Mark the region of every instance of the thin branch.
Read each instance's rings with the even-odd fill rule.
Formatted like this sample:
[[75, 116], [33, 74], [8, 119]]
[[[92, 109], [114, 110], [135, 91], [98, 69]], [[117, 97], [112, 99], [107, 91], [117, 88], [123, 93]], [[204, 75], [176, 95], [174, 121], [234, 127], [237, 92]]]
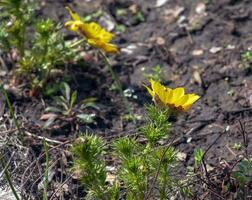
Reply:
[[[164, 159], [165, 155], [171, 146], [172, 145], [168, 145], [165, 149], [165, 150], [162, 155], [158, 166], [157, 173], [155, 175], [152, 185], [150, 189], [147, 193], [145, 198], [144, 199], [148, 200], [148, 197], [149, 199], [151, 193], [155, 186], [155, 184], [157, 180], [158, 176], [160, 172], [161, 167], [163, 159]], [[174, 140], [170, 143], [172, 144]]]
[[38, 136], [27, 131], [24, 131], [25, 134], [31, 137], [33, 137], [41, 140], [45, 140], [46, 142], [58, 144], [63, 144], [65, 143], [60, 141], [47, 138], [46, 137]]

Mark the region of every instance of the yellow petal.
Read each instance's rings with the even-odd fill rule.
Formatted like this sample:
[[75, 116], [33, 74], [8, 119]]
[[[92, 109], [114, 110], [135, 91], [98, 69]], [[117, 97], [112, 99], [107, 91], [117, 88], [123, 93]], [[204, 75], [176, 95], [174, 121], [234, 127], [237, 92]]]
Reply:
[[92, 30], [93, 35], [94, 34], [98, 34], [102, 29], [100, 25], [94, 22], [90, 22], [92, 23], [89, 23], [89, 29]]
[[180, 87], [181, 88], [177, 88], [173, 90], [171, 91], [173, 91], [172, 94], [173, 94], [172, 97], [171, 103], [176, 104], [176, 102], [178, 102], [183, 95], [184, 97], [184, 88]]
[[193, 104], [195, 102], [201, 97], [195, 94], [186, 94], [188, 95], [184, 95], [188, 97], [187, 101], [181, 105], [183, 109], [185, 112], [189, 110]]
[[72, 18], [73, 20], [78, 21], [76, 20], [81, 20], [81, 19], [77, 13], [73, 11], [70, 7], [67, 6], [65, 7], [68, 12]]
[[192, 103], [191, 105], [183, 106], [182, 105], [182, 110], [183, 112], [187, 112], [192, 106]]
[[88, 27], [86, 27], [87, 37], [91, 39], [98, 39], [103, 42], [106, 43], [108, 43], [112, 39], [114, 35], [111, 33], [102, 28], [100, 25], [94, 22], [92, 22], [88, 24]]
[[92, 30], [90, 30], [90, 27], [88, 23], [80, 22], [78, 26], [79, 26], [79, 33], [83, 36], [87, 38], [91, 38], [89, 37], [93, 38], [91, 37], [92, 35]]
[[197, 101], [197, 100], [201, 97], [195, 94], [188, 94], [185, 96], [188, 96], [188, 100], [184, 103], [185, 107], [187, 105], [190, 105]]
[[101, 41], [93, 39], [88, 39], [87, 41], [91, 46], [102, 49], [104, 52], [109, 53], [118, 53], [119, 51], [116, 45], [111, 44], [109, 43], [105, 43]]
[[83, 24], [82, 28], [81, 26], [81, 31], [86, 38], [90, 39], [94, 40], [92, 39], [96, 39], [96, 41], [99, 37], [98, 35], [101, 29], [99, 25], [94, 22], [90, 23], [87, 23]]
[[94, 47], [99, 48], [100, 48], [101, 45], [99, 45], [99, 41], [93, 39], [89, 39], [87, 40], [88, 44], [89, 44]]
[[148, 86], [144, 85], [144, 86], [152, 97], [156, 96], [155, 95], [154, 91], [151, 90]]
[[172, 89], [167, 88], [166, 92], [165, 90], [165, 95], [164, 104], [170, 104], [173, 96], [173, 92]]
[[179, 101], [176, 102], [175, 105], [177, 107], [181, 106], [187, 102], [189, 98], [189, 96], [187, 95], [182, 96], [179, 100]]
[[119, 52], [119, 51], [116, 45], [108, 43], [102, 43], [104, 44], [100, 47], [107, 53], [110, 53], [115, 54]]
[[171, 89], [167, 88], [164, 87], [159, 93], [160, 99], [163, 103], [164, 104], [165, 104], [169, 101], [171, 93], [170, 94]]
[[105, 31], [104, 29], [100, 31], [99, 35], [99, 39], [107, 43], [111, 41], [114, 36], [115, 35], [111, 33], [106, 31], [106, 29]]
[[162, 101], [161, 96], [164, 96], [162, 94], [164, 90], [163, 84], [162, 86], [159, 82], [157, 82], [151, 79], [150, 81], [152, 90], [154, 91], [154, 93], [158, 95], [160, 99], [160, 101], [161, 99]]
[[81, 30], [82, 26], [83, 26], [83, 22], [79, 21], [68, 21], [65, 23], [65, 27], [69, 30], [75, 32], [79, 32], [77, 31]]
[[165, 88], [163, 85], [156, 81], [152, 79], [150, 81], [152, 88], [152, 89], [156, 91], [161, 90]]
[[112, 33], [108, 32], [104, 29], [98, 24], [94, 22], [90, 22], [92, 23], [83, 23], [83, 25], [81, 27], [81, 32], [85, 37], [89, 39], [93, 39], [98, 40], [102, 42], [107, 43], [112, 39], [114, 35]]

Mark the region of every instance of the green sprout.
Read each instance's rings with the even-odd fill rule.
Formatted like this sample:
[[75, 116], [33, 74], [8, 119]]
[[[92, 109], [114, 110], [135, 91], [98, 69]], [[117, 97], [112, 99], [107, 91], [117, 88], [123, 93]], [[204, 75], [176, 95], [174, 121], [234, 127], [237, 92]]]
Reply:
[[245, 69], [247, 69], [251, 67], [252, 57], [252, 51], [247, 51], [243, 52], [241, 56], [242, 60], [242, 64]]
[[234, 143], [231, 147], [235, 150], [239, 151], [240, 150], [242, 149], [242, 144], [240, 143]]
[[199, 167], [203, 158], [204, 153], [202, 149], [195, 149], [194, 154], [195, 166], [198, 167]]
[[144, 76], [148, 79], [152, 79], [158, 82], [162, 82], [163, 78], [162, 77], [162, 71], [160, 65], [157, 65], [151, 68], [151, 72], [149, 73], [144, 73]]
[[[61, 84], [60, 90], [62, 95], [53, 97], [54, 101], [56, 104], [56, 106], [50, 106], [45, 109], [45, 112], [52, 114], [51, 115], [46, 122], [44, 126], [44, 128], [46, 128], [50, 126], [56, 119], [67, 120], [71, 119], [73, 120], [77, 118], [78, 119], [85, 123], [92, 123], [94, 122], [95, 114], [89, 114], [81, 113], [78, 105], [76, 104], [77, 96], [77, 91], [75, 91], [71, 92], [71, 90], [68, 84], [64, 82], [64, 83]], [[95, 107], [94, 102], [95, 99], [91, 99], [88, 101], [83, 101], [81, 106], [84, 108], [91, 107]]]

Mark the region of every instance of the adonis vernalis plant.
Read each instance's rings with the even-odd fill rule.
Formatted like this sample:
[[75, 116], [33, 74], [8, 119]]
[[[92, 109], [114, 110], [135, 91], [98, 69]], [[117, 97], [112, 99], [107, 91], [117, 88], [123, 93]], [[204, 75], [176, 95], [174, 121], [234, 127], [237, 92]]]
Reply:
[[[112, 144], [106, 142], [101, 138], [85, 135], [80, 137], [73, 146], [72, 150], [74, 157], [73, 161], [74, 167], [77, 171], [87, 191], [88, 197], [98, 199], [127, 199], [131, 200], [156, 199], [166, 200], [179, 191], [181, 195], [190, 195], [190, 188], [184, 183], [187, 181], [180, 177], [176, 167], [178, 163], [177, 160], [177, 151], [170, 145], [160, 145], [165, 143], [172, 144], [170, 137], [170, 133], [171, 123], [168, 121], [171, 114], [170, 109], [177, 111], [181, 111], [186, 112], [200, 96], [193, 94], [185, 94], [183, 88], [175, 89], [170, 89], [165, 87], [159, 83], [151, 80], [151, 88], [147, 88], [149, 92], [154, 99], [156, 106], [150, 105], [146, 107], [147, 113], [147, 117], [144, 125], [139, 129], [138, 136], [130, 137], [122, 137], [112, 142]], [[111, 181], [111, 173], [106, 169], [114, 168], [112, 181], [105, 183], [109, 176]], [[105, 155], [115, 161], [115, 165], [111, 166], [111, 159], [109, 165], [105, 159]], [[98, 174], [102, 171], [102, 174], [95, 178], [93, 176]], [[140, 142], [138, 138], [142, 138]]]

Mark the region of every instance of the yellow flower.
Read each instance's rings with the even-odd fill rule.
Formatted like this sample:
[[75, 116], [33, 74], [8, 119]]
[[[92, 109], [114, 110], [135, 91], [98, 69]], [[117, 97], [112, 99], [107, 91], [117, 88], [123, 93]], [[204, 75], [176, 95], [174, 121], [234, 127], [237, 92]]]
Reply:
[[145, 86], [150, 94], [152, 96], [155, 103], [156, 104], [163, 107], [168, 107], [177, 111], [187, 112], [191, 107], [191, 106], [201, 97], [195, 94], [185, 94], [184, 88], [180, 87], [175, 89], [168, 88], [157, 82], [153, 80], [150, 80], [151, 86], [151, 88]]
[[109, 32], [104, 29], [98, 24], [94, 22], [87, 23], [82, 21], [78, 14], [74, 12], [68, 7], [66, 7], [66, 8], [70, 15], [72, 19], [73, 20], [68, 21], [65, 23], [65, 27], [69, 30], [75, 32], [77, 32], [87, 39], [88, 44], [96, 48], [97, 48], [101, 49], [107, 53], [118, 53], [119, 51], [116, 45], [109, 43], [112, 39], [114, 36], [113, 34]]

